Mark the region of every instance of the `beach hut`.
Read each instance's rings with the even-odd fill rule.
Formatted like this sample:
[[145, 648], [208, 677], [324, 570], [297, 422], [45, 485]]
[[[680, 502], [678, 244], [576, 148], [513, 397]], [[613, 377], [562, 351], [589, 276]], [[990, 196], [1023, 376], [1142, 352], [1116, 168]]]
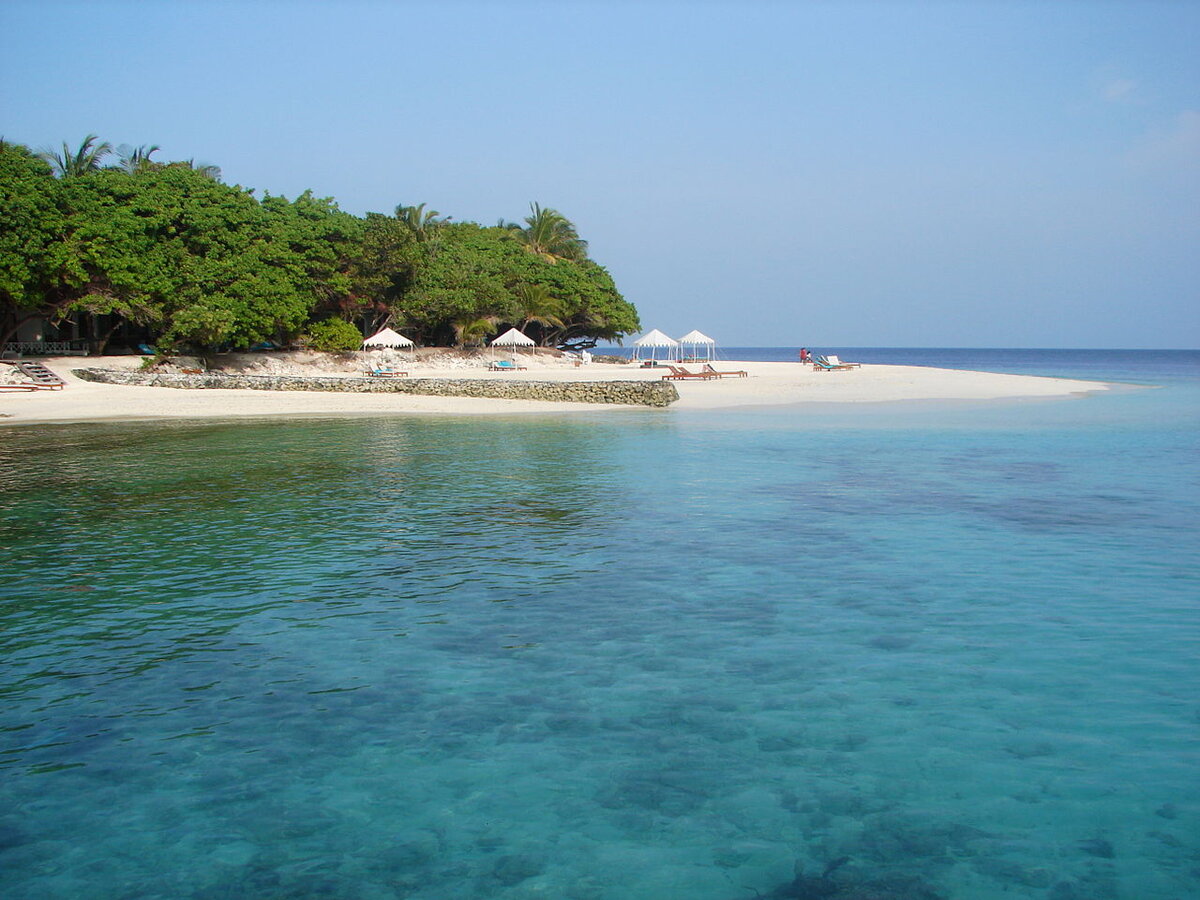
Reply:
[[697, 330], [693, 330], [679, 339], [682, 350], [682, 359], [686, 362], [711, 362], [714, 358], [715, 340]]
[[506, 347], [514, 351], [519, 347], [535, 347], [535, 342], [518, 329], [514, 327], [491, 341], [491, 347]]
[[[675, 355], [672, 351], [677, 350], [680, 344], [656, 328], [634, 341], [634, 360], [647, 359], [653, 360], [657, 359], [657, 350], [665, 347], [667, 351], [664, 355], [664, 359], [673, 359]], [[649, 350], [650, 356], [645, 358], [642, 354], [642, 350]]]
[[405, 337], [392, 329], [387, 327], [363, 341], [363, 349], [401, 348], [411, 348], [415, 346], [413, 341]]

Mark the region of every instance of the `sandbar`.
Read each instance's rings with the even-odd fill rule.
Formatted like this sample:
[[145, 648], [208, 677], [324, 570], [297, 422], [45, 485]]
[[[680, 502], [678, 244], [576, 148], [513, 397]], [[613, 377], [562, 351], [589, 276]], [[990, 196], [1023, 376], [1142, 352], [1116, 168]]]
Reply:
[[[673, 410], [708, 410], [801, 404], [850, 404], [913, 401], [978, 401], [1063, 397], [1111, 389], [1111, 385], [1101, 382], [908, 366], [866, 364], [850, 370], [827, 372], [794, 362], [720, 361], [715, 368], [721, 371], [745, 370], [749, 377], [675, 382], [681, 398], [665, 411], [615, 405], [381, 393], [298, 392], [209, 389], [195, 390], [102, 384], [80, 380], [70, 373], [77, 368], [136, 368], [143, 363], [137, 356], [62, 357], [38, 359], [67, 382], [62, 391], [0, 392], [0, 426], [55, 423], [246, 417], [368, 415], [504, 415], [542, 413], [573, 413], [639, 409], [648, 414], [669, 414]], [[523, 379], [547, 381], [659, 380], [664, 370], [596, 361], [583, 367], [552, 356], [522, 356], [526, 371], [488, 372], [487, 360], [439, 359], [401, 361], [412, 377]], [[263, 373], [362, 376], [362, 363], [305, 353], [244, 356], [237, 370]]]

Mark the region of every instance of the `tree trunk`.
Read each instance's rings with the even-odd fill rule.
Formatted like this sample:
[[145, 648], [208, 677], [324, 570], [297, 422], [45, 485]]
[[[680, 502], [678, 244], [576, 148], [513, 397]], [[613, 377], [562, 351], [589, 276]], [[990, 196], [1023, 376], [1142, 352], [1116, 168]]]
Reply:
[[95, 343], [94, 349], [89, 350], [93, 355], [103, 355], [112, 336], [122, 323], [122, 319], [118, 316], [116, 321]]

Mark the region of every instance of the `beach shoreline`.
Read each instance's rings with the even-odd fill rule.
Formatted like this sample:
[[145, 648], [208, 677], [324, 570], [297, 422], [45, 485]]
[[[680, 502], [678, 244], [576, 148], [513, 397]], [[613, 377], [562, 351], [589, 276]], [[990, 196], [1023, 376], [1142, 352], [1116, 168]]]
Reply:
[[[613, 410], [650, 410], [629, 405], [407, 394], [166, 388], [105, 384], [80, 380], [72, 370], [87, 368], [139, 369], [143, 358], [117, 355], [113, 357], [59, 357], [38, 359], [66, 382], [64, 390], [0, 393], [0, 426], [187, 419], [352, 416], [476, 416], [591, 413]], [[1063, 398], [1114, 389], [1110, 383], [1060, 378], [893, 365], [872, 365], [826, 373], [795, 362], [722, 361], [716, 365], [721, 372], [746, 371], [747, 377], [674, 381], [681, 398], [665, 410], [713, 410], [822, 404], [882, 404], [909, 401], [977, 401]], [[418, 378], [575, 382], [660, 380], [666, 370], [627, 364], [594, 363], [581, 367], [562, 357], [520, 356], [523, 371], [488, 372], [486, 359], [398, 360], [396, 367]], [[241, 356], [233, 363], [241, 373], [331, 377], [363, 377], [363, 361], [307, 353]]]

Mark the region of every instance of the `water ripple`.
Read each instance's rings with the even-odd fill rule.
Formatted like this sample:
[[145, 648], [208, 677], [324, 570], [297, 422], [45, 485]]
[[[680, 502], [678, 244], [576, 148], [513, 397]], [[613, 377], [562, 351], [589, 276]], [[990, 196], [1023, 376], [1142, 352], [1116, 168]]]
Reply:
[[129, 896], [726, 897], [804, 890], [903, 897], [1132, 896], [1156, 900], [1194, 893], [1195, 778], [1194, 629], [1196, 484], [1182, 448], [1167, 441], [1147, 475], [1131, 480], [1121, 460], [1141, 446], [1139, 434], [1111, 435], [1102, 453], [1070, 429], [1022, 432], [824, 429], [816, 440], [796, 423], [756, 429], [734, 419], [614, 417], [589, 422], [333, 421], [27, 429], [8, 433], [0, 495], [0, 646], [5, 670], [0, 685], [0, 888], [7, 897]]

